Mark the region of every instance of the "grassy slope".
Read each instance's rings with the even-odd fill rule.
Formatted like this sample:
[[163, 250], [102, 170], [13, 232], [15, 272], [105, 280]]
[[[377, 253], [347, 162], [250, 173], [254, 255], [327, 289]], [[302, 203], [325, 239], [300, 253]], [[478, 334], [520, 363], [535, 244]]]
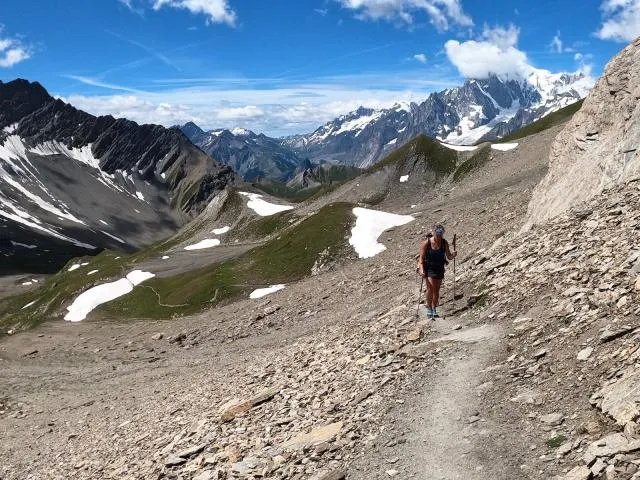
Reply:
[[285, 199], [297, 203], [321, 196], [331, 191], [341, 184], [358, 176], [362, 172], [358, 168], [345, 165], [333, 165], [328, 168], [318, 168], [316, 174], [321, 185], [311, 188], [302, 189], [292, 188], [281, 182], [271, 180], [252, 184], [257, 188], [272, 196]]
[[453, 181], [457, 181], [470, 173], [486, 164], [490, 160], [491, 152], [490, 145], [485, 145], [472, 154], [474, 155], [458, 166], [453, 175]]
[[546, 116], [520, 129], [515, 132], [504, 137], [498, 141], [500, 143], [513, 141], [545, 130], [568, 121], [582, 106], [583, 100], [580, 100]]
[[[353, 223], [352, 204], [336, 203], [322, 208], [317, 214], [291, 225], [291, 211], [251, 221], [245, 228], [252, 230], [256, 229], [266, 236], [277, 231], [282, 232], [279, 236], [233, 260], [220, 264], [208, 266], [168, 278], [154, 278], [135, 288], [131, 294], [99, 307], [95, 312], [102, 316], [126, 318], [164, 318], [196, 312], [240, 296], [246, 296], [252, 289], [277, 283], [287, 283], [301, 279], [309, 274], [320, 253], [328, 249], [328, 259], [341, 257], [348, 251], [347, 234]], [[188, 232], [182, 232], [177, 236], [130, 256], [122, 256], [114, 252], [104, 251], [99, 256], [73, 260], [62, 270], [48, 279], [39, 289], [0, 300], [0, 328], [30, 328], [64, 310], [78, 294], [93, 286], [120, 278], [133, 269], [144, 259], [162, 254], [166, 249], [180, 241]], [[72, 272], [68, 272], [69, 265], [82, 262], [90, 263]], [[99, 270], [95, 275], [87, 276], [88, 271]], [[25, 309], [21, 308], [33, 301], [37, 303]]]
[[457, 154], [452, 150], [442, 146], [439, 142], [424, 135], [420, 135], [415, 138], [400, 148], [391, 153], [386, 157], [368, 169], [365, 173], [374, 173], [390, 166], [396, 165], [402, 167], [408, 161], [413, 161], [417, 155], [426, 157], [428, 166], [431, 168], [438, 178], [445, 176], [453, 172], [455, 169], [457, 158]]

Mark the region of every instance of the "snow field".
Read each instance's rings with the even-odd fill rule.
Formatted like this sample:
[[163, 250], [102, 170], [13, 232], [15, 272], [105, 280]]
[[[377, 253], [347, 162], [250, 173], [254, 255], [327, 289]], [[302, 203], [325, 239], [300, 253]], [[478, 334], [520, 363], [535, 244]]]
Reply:
[[80, 294], [69, 307], [67, 307], [68, 312], [64, 318], [66, 321], [77, 322], [84, 320], [88, 314], [100, 305], [113, 300], [131, 292], [135, 286], [155, 276], [154, 274], [138, 270], [134, 270], [128, 274], [123, 278], [116, 281], [103, 284], [93, 287]]
[[268, 216], [284, 211], [293, 209], [294, 207], [290, 206], [273, 204], [265, 201], [261, 197], [263, 196], [258, 194], [245, 192], [239, 192], [241, 195], [249, 197], [249, 201], [247, 203], [247, 207], [255, 211], [258, 215], [263, 216]]
[[387, 249], [383, 244], [377, 242], [378, 237], [386, 230], [393, 227], [403, 225], [414, 220], [414, 217], [409, 215], [400, 215], [358, 207], [354, 207], [353, 212], [357, 217], [355, 226], [351, 229], [351, 236], [348, 243], [353, 246], [356, 252], [360, 258], [370, 258]]

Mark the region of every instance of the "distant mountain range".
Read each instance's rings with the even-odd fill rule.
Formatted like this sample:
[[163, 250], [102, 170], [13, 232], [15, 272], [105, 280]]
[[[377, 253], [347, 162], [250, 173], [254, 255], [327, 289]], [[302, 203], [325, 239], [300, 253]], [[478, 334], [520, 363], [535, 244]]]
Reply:
[[295, 170], [302, 161], [302, 157], [297, 155], [293, 150], [279, 140], [241, 128], [230, 130], [223, 129], [204, 131], [194, 123], [190, 122], [180, 127], [183, 133], [196, 145], [206, 153], [229, 166], [246, 180], [254, 180], [264, 177], [281, 181], [287, 181], [295, 174]]
[[585, 97], [594, 82], [593, 78], [582, 73], [568, 74], [564, 73], [554, 74], [545, 70], [532, 69], [527, 76], [512, 78], [493, 75], [481, 80], [468, 79], [463, 86], [430, 94], [423, 103], [400, 103], [388, 109], [376, 110], [362, 107], [325, 124], [310, 134], [287, 137], [280, 140], [300, 156], [305, 156], [316, 162], [321, 160], [365, 167], [372, 165], [386, 154], [420, 134], [424, 134], [451, 144], [466, 145], [502, 137], [546, 115]]
[[430, 94], [423, 103], [399, 103], [390, 108], [377, 110], [363, 107], [328, 122], [311, 133], [275, 139], [243, 129], [202, 131], [196, 124], [189, 123], [181, 127], [186, 136], [207, 153], [233, 168], [246, 179], [251, 180], [260, 177], [288, 181], [294, 176], [297, 165], [306, 159], [316, 164], [324, 163], [349, 165], [365, 168], [371, 166], [387, 154], [421, 134], [452, 144], [465, 145], [500, 138], [586, 96], [594, 82], [593, 78], [583, 73], [553, 73], [540, 69], [531, 69], [526, 76], [508, 77], [492, 75], [483, 80], [469, 79], [462, 86]]
[[213, 160], [195, 146], [178, 130], [155, 125], [142, 125], [109, 116], [95, 117], [49, 95], [41, 85], [23, 80], [17, 80], [6, 83], [0, 82], [0, 250], [3, 256], [2, 271], [25, 265], [22, 259], [28, 257], [33, 271], [53, 270], [71, 256], [110, 248], [130, 251], [169, 235], [201, 210], [215, 194], [239, 179], [232, 169]]

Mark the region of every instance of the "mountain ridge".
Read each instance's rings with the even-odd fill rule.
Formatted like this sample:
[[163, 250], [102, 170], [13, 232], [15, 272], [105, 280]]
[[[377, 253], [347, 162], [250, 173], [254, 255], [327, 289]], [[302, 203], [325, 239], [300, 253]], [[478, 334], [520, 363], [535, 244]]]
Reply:
[[534, 69], [525, 77], [514, 77], [491, 75], [485, 80], [469, 79], [461, 86], [432, 93], [421, 103], [398, 102], [390, 108], [378, 110], [362, 107], [336, 118], [308, 134], [281, 137], [281, 141], [300, 155], [307, 156], [313, 161], [323, 160], [345, 163], [364, 168], [373, 164], [386, 154], [420, 134], [426, 135], [453, 144], [468, 144], [497, 139], [582, 98], [586, 95], [593, 81], [591, 77], [583, 72], [554, 74], [545, 70]]

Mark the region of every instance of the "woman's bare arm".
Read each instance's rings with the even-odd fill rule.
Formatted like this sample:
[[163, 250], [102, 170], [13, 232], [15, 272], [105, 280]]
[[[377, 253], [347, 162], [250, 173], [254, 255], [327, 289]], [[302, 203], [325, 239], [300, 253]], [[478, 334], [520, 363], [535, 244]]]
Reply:
[[427, 253], [427, 242], [430, 240], [425, 240], [422, 245], [421, 247], [419, 259], [419, 271], [420, 275], [424, 277], [425, 276], [424, 267], [425, 260]]
[[455, 250], [452, 253], [449, 247], [449, 242], [446, 242], [446, 254], [448, 259], [451, 260], [456, 257], [457, 253]]

